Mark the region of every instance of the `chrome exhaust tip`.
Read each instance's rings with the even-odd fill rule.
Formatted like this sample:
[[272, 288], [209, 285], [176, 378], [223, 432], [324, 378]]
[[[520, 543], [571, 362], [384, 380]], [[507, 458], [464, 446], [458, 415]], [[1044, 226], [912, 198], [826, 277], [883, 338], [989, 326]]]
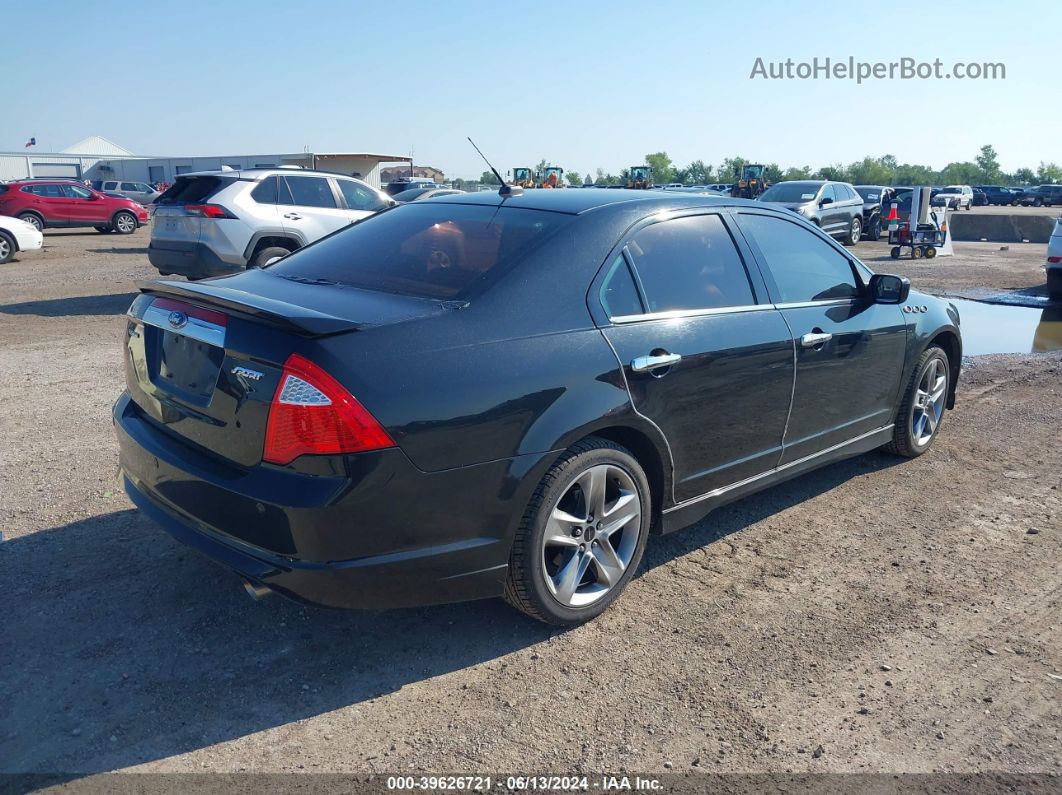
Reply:
[[243, 586], [248, 595], [255, 601], [259, 601], [274, 593], [272, 589], [262, 584], [253, 582], [244, 578]]

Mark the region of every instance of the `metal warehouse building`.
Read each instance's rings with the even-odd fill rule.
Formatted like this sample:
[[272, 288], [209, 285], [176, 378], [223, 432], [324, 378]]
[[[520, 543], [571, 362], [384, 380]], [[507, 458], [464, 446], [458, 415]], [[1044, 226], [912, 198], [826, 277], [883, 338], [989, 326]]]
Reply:
[[158, 157], [139, 156], [100, 136], [93, 136], [57, 153], [41, 153], [34, 151], [0, 152], [0, 181], [36, 177], [70, 177], [80, 179], [121, 179], [146, 182], [171, 182], [180, 174], [200, 171], [219, 170], [226, 166], [235, 169], [258, 167], [297, 166], [319, 169], [357, 176], [374, 187], [381, 187], [380, 172], [382, 164], [412, 162], [408, 156], [373, 153], [300, 152], [296, 153], [234, 155], [230, 156]]

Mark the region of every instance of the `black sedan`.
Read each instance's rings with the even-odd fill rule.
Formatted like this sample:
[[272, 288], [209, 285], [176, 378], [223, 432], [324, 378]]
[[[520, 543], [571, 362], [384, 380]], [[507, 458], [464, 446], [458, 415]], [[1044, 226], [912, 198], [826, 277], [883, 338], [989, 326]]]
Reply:
[[254, 596], [275, 591], [313, 604], [337, 607], [401, 606], [502, 596], [530, 615], [553, 624], [573, 625], [602, 613], [634, 575], [651, 534], [683, 528], [724, 503], [842, 458], [884, 446], [905, 457], [929, 450], [954, 395], [961, 359], [959, 316], [950, 303], [910, 291], [906, 279], [874, 273], [829, 236], [788, 211], [727, 197], [624, 190], [467, 194], [398, 206], [317, 241], [268, 267], [197, 282], [145, 282], [128, 313], [124, 358], [127, 387], [114, 407], [123, 484], [135, 504], [171, 534], [240, 574]]

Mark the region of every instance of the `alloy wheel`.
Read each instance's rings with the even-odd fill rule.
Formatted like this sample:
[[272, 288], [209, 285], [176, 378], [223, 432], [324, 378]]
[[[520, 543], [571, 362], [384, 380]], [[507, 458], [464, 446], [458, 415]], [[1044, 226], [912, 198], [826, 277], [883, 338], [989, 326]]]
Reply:
[[542, 555], [545, 584], [554, 598], [566, 607], [580, 608], [594, 603], [610, 592], [623, 577], [638, 547], [642, 505], [634, 480], [623, 468], [610, 464], [600, 464], [588, 468], [578, 475], [565, 490], [550, 513], [543, 537]]
[[7, 261], [11, 254], [11, 245], [5, 236], [0, 235], [0, 263]]
[[124, 214], [119, 214], [115, 220], [115, 224], [120, 232], [124, 234], [128, 234], [135, 230], [136, 222], [132, 215]]
[[37, 216], [33, 214], [27, 214], [20, 219], [31, 225], [39, 231], [43, 231], [43, 224]]
[[932, 439], [944, 411], [948, 380], [946, 367], [941, 359], [933, 358], [927, 364], [918, 384], [913, 405], [912, 418], [912, 435], [916, 444], [920, 446], [925, 445]]

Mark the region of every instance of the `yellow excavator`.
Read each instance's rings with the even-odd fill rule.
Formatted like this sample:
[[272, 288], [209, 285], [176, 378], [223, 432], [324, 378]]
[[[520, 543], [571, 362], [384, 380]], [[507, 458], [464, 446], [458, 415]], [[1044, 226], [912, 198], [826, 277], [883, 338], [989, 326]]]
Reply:
[[652, 168], [647, 165], [641, 165], [639, 166], [631, 166], [629, 169], [629, 175], [626, 184], [626, 188], [639, 189], [648, 189], [653, 188]]
[[538, 187], [543, 188], [561, 188], [565, 187], [563, 177], [564, 169], [559, 167], [551, 166], [546, 166], [543, 170], [540, 176], [541, 178]]
[[731, 190], [732, 197], [737, 198], [755, 199], [769, 187], [769, 183], [765, 177], [765, 166], [761, 164], [746, 164], [738, 181]]
[[535, 187], [535, 176], [532, 168], [528, 167], [514, 167], [512, 170], [512, 185], [527, 188]]

